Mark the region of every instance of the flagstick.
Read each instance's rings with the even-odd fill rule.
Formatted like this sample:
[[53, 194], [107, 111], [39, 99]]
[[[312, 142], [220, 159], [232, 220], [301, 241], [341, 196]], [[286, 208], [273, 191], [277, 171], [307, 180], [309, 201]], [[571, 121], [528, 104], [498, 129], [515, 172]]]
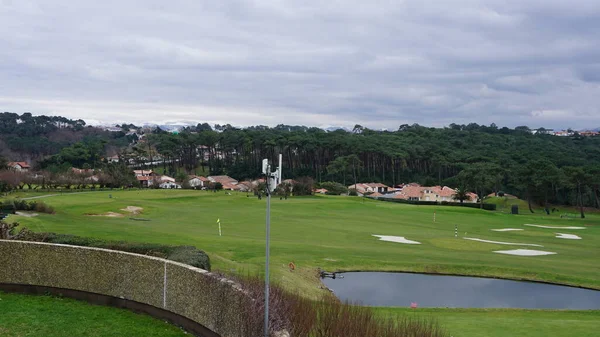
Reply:
[[217, 220], [219, 231], [219, 236], [222, 236], [221, 227], [220, 219]]

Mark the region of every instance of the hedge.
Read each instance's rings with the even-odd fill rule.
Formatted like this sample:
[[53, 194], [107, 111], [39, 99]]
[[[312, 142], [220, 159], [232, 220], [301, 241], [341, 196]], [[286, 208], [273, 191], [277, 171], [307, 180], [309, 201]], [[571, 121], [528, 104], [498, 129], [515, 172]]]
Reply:
[[19, 239], [23, 241], [29, 241], [80, 246], [101, 248], [127, 252], [163, 258], [200, 268], [209, 271], [211, 270], [210, 258], [204, 251], [200, 250], [193, 246], [176, 246], [146, 243], [135, 243], [120, 241], [107, 241], [98, 239], [65, 234], [28, 232], [24, 237]]
[[[384, 198], [377, 198], [377, 200], [392, 202], [409, 204], [418, 205], [429, 205], [454, 206], [474, 208], [481, 209], [481, 204], [477, 203], [468, 203], [452, 202], [444, 201], [440, 202], [434, 201], [417, 201], [400, 199]], [[491, 204], [483, 203], [483, 210], [494, 211], [498, 208], [496, 204]]]

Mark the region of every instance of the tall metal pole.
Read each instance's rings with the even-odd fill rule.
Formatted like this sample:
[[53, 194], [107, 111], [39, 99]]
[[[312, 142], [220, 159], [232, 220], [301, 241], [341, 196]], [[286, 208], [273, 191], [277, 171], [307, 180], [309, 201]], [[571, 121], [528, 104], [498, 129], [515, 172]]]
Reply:
[[269, 173], [266, 178], [267, 190], [267, 200], [266, 223], [266, 258], [265, 281], [265, 303], [264, 326], [264, 337], [269, 337], [269, 270], [270, 248], [270, 217], [271, 197], [271, 193], [269, 184], [270, 178], [271, 180], [270, 167], [268, 170]]

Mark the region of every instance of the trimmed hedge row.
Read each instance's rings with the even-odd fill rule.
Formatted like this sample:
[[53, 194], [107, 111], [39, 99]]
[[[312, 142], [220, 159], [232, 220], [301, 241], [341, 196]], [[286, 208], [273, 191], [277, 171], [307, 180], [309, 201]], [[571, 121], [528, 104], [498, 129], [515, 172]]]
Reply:
[[211, 270], [210, 258], [204, 251], [200, 250], [193, 246], [176, 246], [146, 243], [135, 243], [120, 241], [108, 241], [97, 239], [64, 234], [28, 232], [25, 236], [19, 239], [23, 241], [44, 242], [49, 243], [101, 248], [140, 254], [162, 258], [182, 263], [209, 271]]
[[[477, 203], [468, 203], [452, 202], [444, 201], [440, 202], [434, 201], [417, 201], [400, 199], [384, 198], [377, 198], [377, 200], [392, 202], [409, 204], [418, 205], [429, 205], [454, 206], [474, 208], [481, 209], [481, 204]], [[483, 203], [483, 210], [494, 211], [498, 208], [496, 204], [491, 204]]]

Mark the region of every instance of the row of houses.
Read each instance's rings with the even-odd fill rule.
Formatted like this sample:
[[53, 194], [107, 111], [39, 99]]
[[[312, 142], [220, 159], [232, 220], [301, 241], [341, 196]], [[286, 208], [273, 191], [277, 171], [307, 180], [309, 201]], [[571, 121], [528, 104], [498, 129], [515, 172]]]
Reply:
[[[207, 177], [194, 175], [190, 175], [187, 179], [189, 186], [195, 189], [207, 189], [212, 184], [220, 183], [223, 187], [224, 190], [247, 192], [255, 189], [260, 183], [264, 183], [265, 179], [260, 179], [252, 181], [239, 181], [226, 175], [209, 176]], [[160, 175], [151, 170], [134, 170], [135, 177], [142, 187], [151, 187], [158, 183], [160, 188], [173, 189], [177, 189], [182, 188], [181, 184], [177, 183], [174, 178], [164, 175]], [[292, 180], [286, 180], [285, 183], [292, 183]]]
[[[411, 201], [424, 201], [447, 202], [455, 201], [456, 190], [447, 186], [422, 186], [416, 183], [405, 184], [392, 187], [379, 183], [359, 183], [348, 186], [348, 190], [355, 190], [359, 196], [367, 196], [375, 198], [388, 198], [401, 199]], [[478, 198], [477, 194], [470, 192], [466, 195], [469, 199], [464, 201], [467, 202], [477, 203]], [[315, 193], [326, 194], [328, 191], [322, 188], [315, 190]]]

